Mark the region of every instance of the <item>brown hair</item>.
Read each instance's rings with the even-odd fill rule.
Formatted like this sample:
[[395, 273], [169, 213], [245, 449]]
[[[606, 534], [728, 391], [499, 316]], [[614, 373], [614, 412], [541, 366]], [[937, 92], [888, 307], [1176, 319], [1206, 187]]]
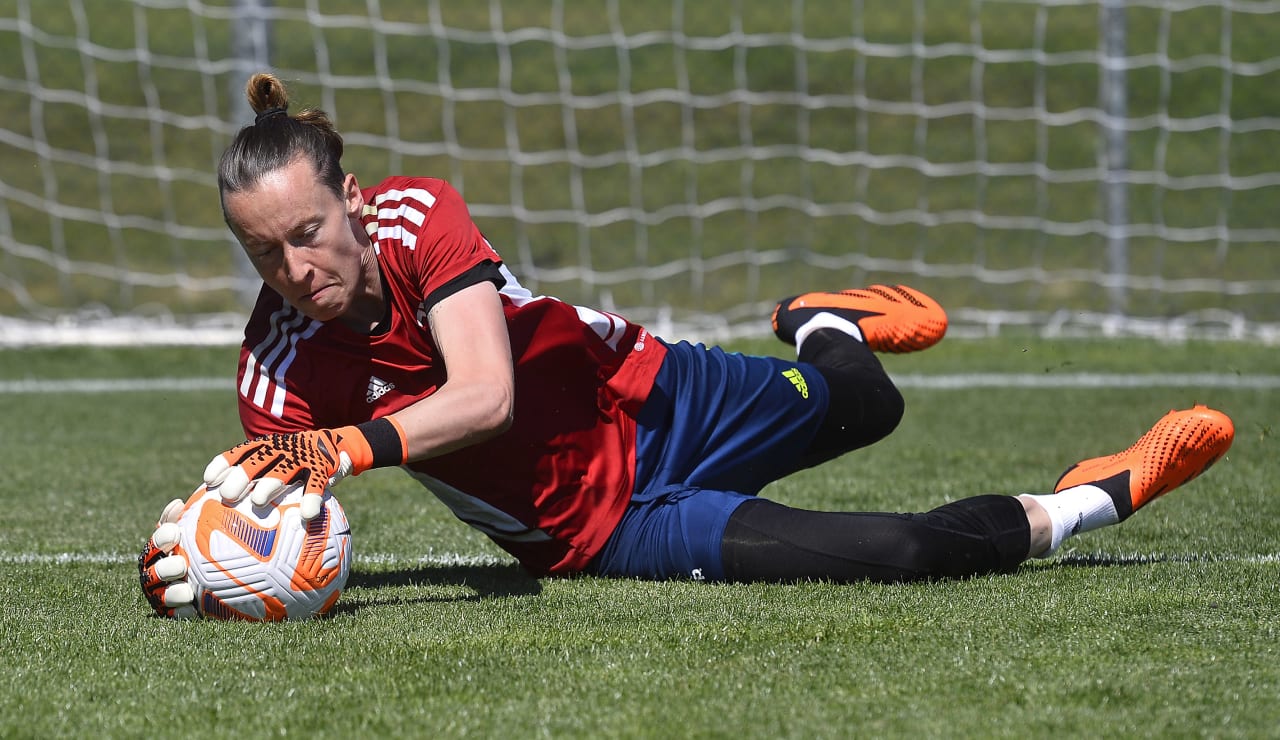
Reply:
[[284, 84], [272, 73], [257, 73], [250, 77], [246, 86], [246, 97], [256, 115], [255, 122], [242, 128], [223, 154], [218, 167], [219, 196], [252, 188], [265, 175], [287, 165], [299, 157], [305, 157], [311, 162], [320, 182], [339, 198], [343, 197], [343, 173], [340, 162], [343, 151], [343, 140], [324, 111], [308, 108], [292, 116], [288, 114], [289, 96]]

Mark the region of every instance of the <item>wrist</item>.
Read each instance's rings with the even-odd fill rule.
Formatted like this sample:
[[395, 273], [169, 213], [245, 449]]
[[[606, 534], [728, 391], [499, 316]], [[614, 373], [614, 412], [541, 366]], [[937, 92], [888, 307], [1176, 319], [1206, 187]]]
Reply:
[[395, 466], [404, 463], [407, 457], [407, 446], [404, 431], [396, 421], [389, 417], [383, 417], [355, 425], [336, 430], [347, 443], [343, 445], [352, 462], [352, 474], [356, 475], [373, 468]]

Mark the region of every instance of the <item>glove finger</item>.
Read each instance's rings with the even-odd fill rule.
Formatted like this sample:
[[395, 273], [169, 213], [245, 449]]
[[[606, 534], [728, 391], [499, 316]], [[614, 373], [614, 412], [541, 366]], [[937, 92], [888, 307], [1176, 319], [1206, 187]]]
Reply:
[[238, 458], [232, 461], [233, 467], [241, 469], [251, 481], [271, 473], [283, 478], [298, 468], [297, 462], [291, 458], [287, 452], [276, 447], [267, 438], [247, 443], [226, 454], [239, 454]]
[[157, 527], [165, 523], [176, 523], [180, 518], [186, 502], [180, 498], [175, 498], [166, 505], [157, 523]]
[[179, 582], [186, 577], [188, 566], [186, 559], [181, 556], [171, 556], [160, 559], [152, 566], [144, 568], [140, 574], [140, 581], [143, 591], [150, 597], [162, 597], [166, 588]]
[[248, 489], [250, 478], [240, 466], [233, 466], [223, 475], [221, 481], [216, 485], [218, 493], [225, 504], [234, 504], [243, 499]]
[[215, 486], [221, 484], [233, 466], [225, 456], [225, 454], [220, 454], [211, 460], [207, 466], [203, 474], [203, 479], [206, 485], [211, 486]]
[[138, 569], [141, 576], [158, 561], [167, 555], [164, 551], [155, 546], [154, 542], [149, 539], [145, 544], [139, 555], [138, 564]]
[[316, 518], [320, 514], [323, 503], [323, 490], [319, 494], [309, 490], [304, 493], [300, 503], [300, 515], [304, 521], [309, 521]]
[[153, 605], [162, 600], [164, 590], [168, 587], [169, 582], [157, 574], [153, 565], [142, 569], [140, 572], [140, 584], [144, 593], [153, 604]]
[[253, 504], [260, 507], [265, 506], [273, 500], [285, 486], [284, 482], [277, 478], [271, 477], [265, 477], [255, 481], [250, 495], [250, 499]]
[[177, 581], [186, 577], [188, 568], [188, 563], [185, 557], [180, 555], [172, 555], [158, 561], [152, 569], [157, 577], [168, 582]]
[[195, 596], [194, 589], [188, 584], [184, 582], [174, 584], [168, 587], [165, 592], [163, 598], [163, 602], [166, 607], [177, 607], [194, 604]]
[[171, 552], [180, 540], [181, 534], [181, 530], [177, 523], [171, 522], [164, 522], [158, 526], [151, 538], [151, 544], [158, 549], [167, 554]]
[[[169, 554], [168, 551], [157, 545], [154, 539], [149, 539], [145, 544], [139, 556], [138, 567], [140, 575], [144, 577], [144, 589], [145, 587], [145, 573], [158, 562]], [[175, 545], [168, 545], [171, 551]]]
[[346, 477], [352, 473], [354, 466], [350, 456], [346, 451], [339, 452], [339, 461], [338, 468], [334, 475], [339, 480]]
[[152, 608], [155, 613], [162, 617], [167, 617], [172, 616], [172, 611], [164, 606], [164, 594], [168, 586], [151, 587], [148, 591], [144, 585], [144, 595], [148, 603]]

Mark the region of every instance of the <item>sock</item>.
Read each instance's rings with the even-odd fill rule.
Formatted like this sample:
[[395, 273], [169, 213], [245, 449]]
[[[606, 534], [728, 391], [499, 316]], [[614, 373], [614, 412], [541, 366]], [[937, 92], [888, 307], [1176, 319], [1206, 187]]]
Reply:
[[1086, 484], [1069, 488], [1055, 494], [1044, 495], [1022, 494], [1041, 505], [1048, 514], [1052, 524], [1052, 539], [1049, 549], [1036, 557], [1045, 558], [1051, 556], [1067, 537], [1119, 523], [1119, 516], [1110, 494], [1097, 486]]
[[797, 352], [809, 334], [819, 329], [828, 328], [834, 329], [850, 335], [859, 341], [864, 341], [864, 337], [856, 324], [832, 313], [824, 311], [817, 313], [796, 330], [795, 335]]

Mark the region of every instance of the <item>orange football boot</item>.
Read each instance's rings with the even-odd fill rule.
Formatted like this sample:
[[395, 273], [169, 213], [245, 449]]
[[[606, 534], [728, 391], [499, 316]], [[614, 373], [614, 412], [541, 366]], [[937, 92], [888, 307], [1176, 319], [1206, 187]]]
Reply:
[[794, 346], [796, 330], [818, 313], [828, 312], [856, 324], [869, 348], [879, 352], [902, 353], [926, 349], [942, 339], [947, 329], [947, 314], [936, 301], [919, 291], [906, 286], [873, 285], [868, 288], [835, 292], [814, 292], [791, 297], [780, 302], [773, 313], [772, 326], [779, 339]]
[[1224, 413], [1196, 404], [1192, 409], [1171, 411], [1162, 418], [1129, 449], [1112, 455], [1085, 460], [1068, 468], [1055, 484], [1054, 493], [1083, 484], [1095, 485], [1111, 495], [1121, 521], [1154, 499], [1190, 481], [1205, 471], [1227, 452], [1234, 439], [1234, 424]]

